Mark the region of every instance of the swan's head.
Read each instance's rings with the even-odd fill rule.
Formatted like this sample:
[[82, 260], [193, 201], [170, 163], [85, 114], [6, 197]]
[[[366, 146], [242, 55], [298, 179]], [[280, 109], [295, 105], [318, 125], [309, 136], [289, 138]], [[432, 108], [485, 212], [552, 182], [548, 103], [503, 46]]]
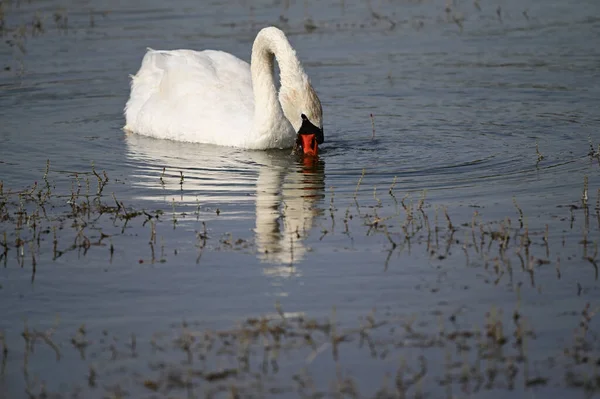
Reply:
[[299, 87], [291, 85], [282, 85], [280, 90], [279, 97], [282, 108], [286, 117], [290, 122], [298, 135], [296, 143], [297, 147], [301, 147], [304, 154], [314, 156], [318, 154], [318, 145], [324, 142], [322, 110], [321, 103], [316, 93], [307, 78]]

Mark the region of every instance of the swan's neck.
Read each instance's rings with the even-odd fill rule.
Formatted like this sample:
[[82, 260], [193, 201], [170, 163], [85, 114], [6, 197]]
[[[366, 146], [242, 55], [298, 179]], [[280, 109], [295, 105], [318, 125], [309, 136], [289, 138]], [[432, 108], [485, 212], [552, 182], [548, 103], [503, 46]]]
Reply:
[[274, 60], [277, 60], [280, 72], [281, 87], [288, 85], [299, 87], [307, 78], [293, 48], [282, 31], [275, 28], [265, 28], [259, 32], [253, 44], [251, 60], [251, 72], [255, 104], [254, 133], [260, 136], [271, 134], [278, 131], [288, 131], [292, 128], [285, 116], [278, 98], [278, 94], [274, 80]]

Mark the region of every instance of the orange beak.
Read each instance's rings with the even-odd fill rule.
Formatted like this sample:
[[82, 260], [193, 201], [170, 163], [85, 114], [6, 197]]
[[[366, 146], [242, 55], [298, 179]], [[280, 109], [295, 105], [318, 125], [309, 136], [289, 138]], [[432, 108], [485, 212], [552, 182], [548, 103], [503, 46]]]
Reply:
[[318, 145], [315, 134], [303, 134], [299, 135], [302, 140], [302, 146], [304, 155], [312, 156], [316, 157], [318, 154]]

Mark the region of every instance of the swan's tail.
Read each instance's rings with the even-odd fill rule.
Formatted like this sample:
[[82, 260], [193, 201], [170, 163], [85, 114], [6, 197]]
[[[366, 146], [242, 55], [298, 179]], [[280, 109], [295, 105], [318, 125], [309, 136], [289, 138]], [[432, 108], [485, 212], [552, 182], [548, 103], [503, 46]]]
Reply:
[[127, 127], [135, 127], [135, 121], [139, 112], [149, 99], [157, 90], [164, 75], [165, 61], [165, 57], [164, 52], [158, 51], [149, 48], [143, 59], [139, 71], [134, 75], [130, 75], [131, 79], [130, 85], [131, 89], [130, 97], [124, 109]]

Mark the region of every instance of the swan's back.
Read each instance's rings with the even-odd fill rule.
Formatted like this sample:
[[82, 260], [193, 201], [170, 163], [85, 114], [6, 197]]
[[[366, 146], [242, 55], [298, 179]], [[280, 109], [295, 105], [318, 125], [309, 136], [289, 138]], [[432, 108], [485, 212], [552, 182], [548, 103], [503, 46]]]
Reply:
[[149, 49], [143, 59], [140, 69], [136, 75], [132, 77], [130, 98], [125, 108], [126, 124], [125, 129], [153, 137], [183, 141], [209, 143], [223, 145], [243, 146], [253, 123], [254, 113], [254, 103], [250, 68], [249, 64], [230, 54], [220, 51], [208, 50], [199, 52], [191, 50], [158, 51]]

